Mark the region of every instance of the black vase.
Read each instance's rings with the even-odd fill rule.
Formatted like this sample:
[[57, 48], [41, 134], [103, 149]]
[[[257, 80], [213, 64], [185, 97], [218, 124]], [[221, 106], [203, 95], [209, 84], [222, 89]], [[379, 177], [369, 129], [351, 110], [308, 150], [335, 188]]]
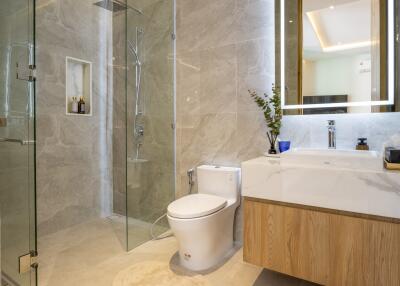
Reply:
[[276, 151], [275, 147], [274, 147], [270, 146], [272, 147], [268, 150], [268, 154], [277, 154], [277, 149]]
[[268, 132], [267, 135], [270, 145], [270, 149], [268, 150], [268, 154], [277, 154], [277, 151], [275, 147], [276, 143], [277, 136], [275, 136], [272, 134]]

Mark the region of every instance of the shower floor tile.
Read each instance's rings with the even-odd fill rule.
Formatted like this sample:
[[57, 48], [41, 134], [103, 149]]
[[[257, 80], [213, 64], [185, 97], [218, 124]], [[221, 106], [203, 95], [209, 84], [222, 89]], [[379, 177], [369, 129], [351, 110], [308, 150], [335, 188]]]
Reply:
[[[100, 219], [85, 223], [60, 232], [39, 238], [39, 286], [62, 286], [66, 285], [93, 286], [154, 286], [158, 285], [175, 286], [197, 285], [206, 286], [245, 286], [249, 285], [284, 286], [288, 285], [303, 286], [314, 285], [309, 283], [279, 274], [267, 271], [255, 266], [242, 262], [242, 249], [238, 249], [223, 264], [206, 273], [193, 273], [178, 266], [178, 258], [177, 253], [178, 245], [176, 239], [172, 237], [161, 240], [146, 242], [129, 252], [125, 252], [123, 237], [125, 230], [123, 220], [113, 217], [109, 219]], [[137, 231], [138, 239], [142, 239], [147, 233]]]

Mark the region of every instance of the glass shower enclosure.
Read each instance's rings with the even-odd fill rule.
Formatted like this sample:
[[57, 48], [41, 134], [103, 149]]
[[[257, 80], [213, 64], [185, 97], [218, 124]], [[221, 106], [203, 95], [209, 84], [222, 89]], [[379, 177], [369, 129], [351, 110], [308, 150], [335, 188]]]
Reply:
[[34, 260], [36, 253], [35, 189], [35, 103], [35, 73], [34, 9], [35, 5], [35, 0], [5, 0], [1, 2], [0, 17], [0, 204], [0, 220], [1, 246], [0, 253], [1, 285], [36, 285], [36, 270]]
[[[163, 218], [159, 220], [165, 213], [168, 205], [175, 198], [175, 37], [175, 0], [153, 0], [149, 1], [129, 0], [126, 3], [126, 13], [113, 18], [114, 30], [114, 46], [121, 47], [114, 51], [114, 66], [124, 66], [125, 84], [121, 89], [120, 75], [121, 70], [115, 71], [114, 90], [115, 94], [114, 103], [114, 126], [124, 126], [114, 130], [114, 212], [122, 214], [126, 217], [127, 233], [127, 250], [132, 249], [139, 245], [160, 235], [168, 230], [167, 220]], [[121, 25], [125, 26], [124, 35], [119, 35], [115, 32], [120, 30]]]

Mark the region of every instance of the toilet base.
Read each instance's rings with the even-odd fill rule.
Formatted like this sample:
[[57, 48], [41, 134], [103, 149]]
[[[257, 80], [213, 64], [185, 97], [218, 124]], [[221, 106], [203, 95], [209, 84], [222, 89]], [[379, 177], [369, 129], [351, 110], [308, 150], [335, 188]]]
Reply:
[[201, 271], [206, 270], [215, 266], [222, 261], [234, 246], [233, 239], [233, 230], [234, 216], [237, 205], [228, 205], [223, 209], [213, 214], [201, 218], [185, 219], [180, 219], [167, 216], [171, 229], [178, 241], [179, 249], [180, 264], [187, 269], [194, 271]]

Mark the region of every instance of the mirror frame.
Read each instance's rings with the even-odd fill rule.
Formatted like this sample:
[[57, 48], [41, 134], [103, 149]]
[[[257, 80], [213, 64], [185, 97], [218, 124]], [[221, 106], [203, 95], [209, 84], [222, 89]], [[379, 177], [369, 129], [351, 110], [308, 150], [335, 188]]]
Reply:
[[[388, 48], [387, 53], [387, 85], [388, 100], [378, 101], [365, 101], [357, 102], [335, 103], [313, 104], [308, 104], [286, 105], [285, 102], [286, 88], [281, 88], [281, 106], [283, 110], [289, 110], [321, 108], [340, 107], [370, 106], [387, 106], [395, 104], [394, 98], [395, 96], [395, 36], [396, 32], [395, 17], [395, 0], [387, 0], [388, 17], [387, 22], [387, 26], [388, 30], [387, 39]], [[286, 63], [285, 56], [285, 46], [286, 42], [285, 35], [285, 2], [288, 0], [280, 0], [280, 54], [280, 63], [281, 67], [280, 72], [280, 87], [286, 87], [285, 82]]]

